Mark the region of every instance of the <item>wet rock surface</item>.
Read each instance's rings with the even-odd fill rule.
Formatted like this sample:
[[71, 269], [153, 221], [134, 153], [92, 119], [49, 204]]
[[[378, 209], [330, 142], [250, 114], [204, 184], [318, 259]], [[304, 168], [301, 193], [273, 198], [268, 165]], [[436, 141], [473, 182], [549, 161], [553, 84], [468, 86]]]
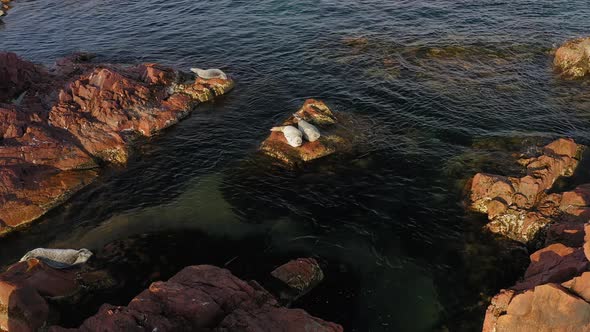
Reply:
[[295, 115], [317, 127], [321, 131], [321, 136], [318, 140], [311, 142], [304, 140], [302, 145], [298, 147], [290, 146], [282, 132], [271, 132], [270, 136], [261, 144], [260, 149], [261, 152], [289, 166], [295, 166], [337, 153], [343, 153], [351, 150], [353, 139], [346, 115], [332, 111], [324, 102], [313, 99], [307, 99], [304, 104], [295, 114], [284, 121], [280, 126], [293, 126], [297, 127]]
[[554, 61], [554, 68], [566, 78], [579, 78], [590, 74], [590, 37], [586, 37], [584, 38], [579, 38], [568, 41], [561, 46], [556, 51]]
[[166, 282], [156, 282], [132, 300], [127, 307], [104, 305], [96, 315], [86, 320], [79, 329], [65, 329], [53, 326], [49, 331], [95, 331], [99, 329], [103, 331], [154, 331], [191, 331], [198, 330], [223, 331], [303, 331], [307, 330], [320, 331], [343, 331], [341, 326], [318, 319], [299, 309], [289, 309], [279, 306], [275, 298], [255, 282], [245, 282], [234, 276], [227, 270], [208, 265], [188, 266]]
[[323, 280], [324, 276], [323, 272], [316, 260], [312, 258], [298, 258], [280, 266], [271, 272], [271, 275], [283, 285], [283, 289], [278, 292], [279, 298], [287, 303], [294, 301], [307, 293], [320, 283]]
[[583, 212], [576, 208], [575, 198], [581, 195], [575, 191], [559, 194], [548, 194], [548, 192], [559, 177], [572, 175], [578, 163], [583, 146], [576, 144], [572, 139], [559, 139], [544, 147], [540, 155], [520, 159], [519, 163], [526, 168], [526, 175], [519, 178], [482, 173], [478, 173], [466, 184], [465, 191], [467, 208], [473, 211], [488, 214], [489, 223], [485, 227], [492, 232], [526, 244], [537, 241], [543, 230], [556, 218], [573, 221]]
[[45, 68], [23, 60], [12, 53], [0, 53], [0, 234], [34, 220], [94, 180], [100, 168], [110, 164], [125, 164], [129, 157], [130, 144], [137, 136], [150, 136], [162, 129], [174, 124], [187, 115], [197, 105], [229, 91], [233, 86], [233, 80], [210, 80], [196, 79], [173, 69], [155, 64], [145, 64], [133, 66], [121, 66], [89, 63], [92, 55], [81, 53], [59, 60], [53, 68]]
[[56, 310], [60, 303], [77, 303], [87, 294], [98, 289], [103, 289], [114, 287], [115, 283], [111, 277], [103, 271], [93, 271], [85, 267], [78, 267], [66, 269], [55, 269], [37, 259], [28, 259], [30, 260], [17, 263], [8, 268], [6, 272], [0, 274], [0, 331], [35, 331], [41, 327], [45, 326], [48, 321], [55, 319], [59, 314]]
[[[86, 264], [66, 269], [55, 269], [34, 258], [13, 265], [0, 275], [0, 331], [34, 331], [56, 324], [72, 327], [70, 314], [81, 315], [74, 308], [85, 306], [90, 302], [104, 301], [98, 312], [94, 311], [78, 318], [87, 318], [77, 329], [52, 326], [51, 331], [79, 330], [84, 331], [126, 331], [130, 330], [147, 331], [191, 331], [200, 329], [226, 331], [299, 331], [309, 329], [316, 331], [342, 331], [342, 326], [313, 317], [303, 310], [286, 308], [279, 303], [279, 296], [273, 295], [255, 281], [246, 282], [236, 277], [228, 270], [209, 265], [188, 266], [165, 282], [157, 281], [153, 282], [126, 306], [104, 304], [129, 288], [136, 288], [135, 284], [143, 284], [143, 265], [158, 264], [158, 260], [137, 253], [134, 249], [137, 240], [130, 239], [126, 241], [116, 241], [104, 247]], [[292, 260], [273, 271], [273, 276], [286, 277], [291, 284], [297, 279], [296, 286], [305, 285], [305, 293], [320, 282], [324, 274], [316, 261], [310, 258]], [[120, 265], [124, 265], [129, 269], [137, 271], [136, 275], [120, 270]], [[150, 275], [147, 280], [159, 280], [157, 276]]]
[[528, 267], [521, 279], [508, 289], [504, 289], [492, 298], [487, 310], [482, 331], [584, 331], [590, 329], [590, 305], [587, 294], [590, 264], [586, 248], [590, 248], [590, 227], [588, 223], [590, 195], [590, 187], [586, 183], [561, 193], [553, 187], [559, 177], [572, 175], [579, 161], [583, 147], [568, 139], [559, 139], [543, 147], [540, 155], [522, 157], [518, 162], [526, 168], [524, 176], [519, 178], [481, 173], [475, 175], [466, 187], [466, 205], [471, 210], [487, 214], [489, 221], [486, 228], [492, 232], [527, 245], [531, 248], [541, 248], [530, 255]]
[[6, 15], [7, 11], [11, 8], [11, 5], [10, 4], [12, 0], [0, 0], [0, 19], [1, 21], [1, 17]]
[[483, 328], [483, 332], [494, 331], [585, 331], [590, 329], [590, 299], [588, 290], [590, 289], [590, 263], [583, 250], [590, 245], [590, 224], [584, 224], [586, 240], [577, 246], [570, 247], [560, 243], [554, 243], [548, 242], [546, 247], [537, 251], [530, 256], [531, 262], [522, 280], [509, 289], [503, 290], [493, 298], [487, 310]]

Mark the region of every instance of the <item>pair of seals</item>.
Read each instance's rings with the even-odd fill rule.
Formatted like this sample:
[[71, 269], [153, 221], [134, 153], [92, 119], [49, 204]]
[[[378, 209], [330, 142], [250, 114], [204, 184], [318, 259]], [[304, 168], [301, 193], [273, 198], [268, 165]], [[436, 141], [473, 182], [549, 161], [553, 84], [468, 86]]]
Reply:
[[205, 79], [213, 79], [215, 78], [227, 80], [227, 76], [224, 72], [219, 69], [206, 69], [194, 68], [190, 68], [190, 71], [194, 73], [199, 77]]
[[37, 248], [26, 253], [20, 260], [21, 262], [34, 258], [44, 262], [51, 267], [58, 269], [65, 269], [76, 265], [85, 263], [93, 254], [90, 250], [86, 249], [75, 250], [71, 249], [53, 249]]
[[271, 131], [279, 132], [283, 132], [284, 135], [289, 145], [293, 147], [298, 147], [302, 145], [303, 141], [302, 137], [309, 141], [309, 142], [313, 142], [320, 138], [321, 135], [319, 130], [313, 125], [304, 120], [300, 117], [294, 113], [294, 117], [296, 120], [298, 125], [298, 129], [293, 126], [285, 126], [275, 127], [271, 128]]

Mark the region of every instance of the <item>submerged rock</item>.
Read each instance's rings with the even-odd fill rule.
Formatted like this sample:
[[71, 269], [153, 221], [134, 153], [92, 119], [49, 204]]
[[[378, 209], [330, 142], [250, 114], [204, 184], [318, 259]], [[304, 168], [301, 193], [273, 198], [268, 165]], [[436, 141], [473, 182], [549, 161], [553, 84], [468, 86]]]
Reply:
[[55, 206], [69, 198], [72, 194], [93, 181], [97, 176], [99, 166], [111, 164], [124, 164], [128, 161], [130, 144], [136, 136], [150, 136], [162, 129], [174, 124], [184, 117], [197, 105], [229, 91], [233, 86], [232, 80], [212, 79], [187, 79], [188, 75], [160, 65], [148, 64], [133, 66], [120, 66], [89, 63], [90, 55], [82, 53], [57, 61], [56, 66], [49, 70], [21, 59], [12, 53], [0, 53], [0, 234], [36, 219]]
[[261, 152], [280, 161], [289, 166], [294, 166], [330, 155], [335, 153], [346, 152], [351, 150], [353, 138], [347, 125], [344, 115], [332, 111], [321, 101], [312, 99], [308, 99], [304, 104], [297, 112], [282, 123], [281, 126], [297, 126], [297, 117], [317, 127], [321, 133], [321, 137], [313, 142], [308, 141], [304, 141], [302, 145], [298, 147], [294, 147], [289, 144], [282, 132], [272, 131], [270, 135], [261, 145], [260, 150]]
[[579, 38], [568, 41], [558, 48], [555, 54], [554, 61], [554, 67], [564, 76], [570, 78], [579, 78], [584, 76], [590, 74], [590, 37], [586, 37], [584, 38]]
[[[470, 210], [487, 214], [490, 222], [486, 226], [490, 231], [503, 235], [511, 239], [525, 243], [536, 239], [540, 230], [546, 227], [557, 214], [567, 213], [571, 206], [560, 205], [561, 195], [546, 195], [559, 176], [571, 176], [578, 163], [580, 152], [583, 147], [570, 139], [559, 139], [544, 147], [543, 152], [540, 156], [519, 161], [526, 167], [526, 175], [520, 178], [508, 177], [482, 173], [476, 174], [468, 183], [465, 188], [466, 204]], [[571, 196], [567, 193], [566, 198]]]

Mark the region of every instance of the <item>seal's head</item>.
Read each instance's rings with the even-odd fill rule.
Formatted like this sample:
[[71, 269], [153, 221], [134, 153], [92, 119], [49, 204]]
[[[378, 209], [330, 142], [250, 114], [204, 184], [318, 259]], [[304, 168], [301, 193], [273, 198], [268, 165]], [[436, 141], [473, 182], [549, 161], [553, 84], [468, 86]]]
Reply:
[[294, 147], [298, 147], [302, 145], [303, 142], [302, 137], [298, 136], [291, 136], [286, 138], [289, 144], [290, 145]]
[[73, 265], [80, 264], [80, 263], [84, 263], [94, 254], [89, 250], [84, 248], [79, 250], [78, 251], [78, 256], [76, 260]]

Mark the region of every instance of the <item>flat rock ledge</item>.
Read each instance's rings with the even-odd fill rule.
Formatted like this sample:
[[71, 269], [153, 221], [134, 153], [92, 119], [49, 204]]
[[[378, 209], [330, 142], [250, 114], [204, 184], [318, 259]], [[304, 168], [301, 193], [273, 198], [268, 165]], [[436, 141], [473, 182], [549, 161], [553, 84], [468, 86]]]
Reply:
[[481, 173], [476, 174], [467, 184], [465, 188], [465, 204], [468, 209], [477, 212], [487, 214], [489, 221], [486, 226], [489, 231], [526, 244], [543, 244], [534, 242], [542, 241], [543, 230], [550, 224], [557, 221], [564, 223], [571, 222], [585, 222], [585, 206], [582, 198], [585, 193], [585, 187], [577, 189], [571, 192], [547, 194], [549, 190], [559, 176], [571, 176], [578, 164], [581, 153], [584, 147], [577, 144], [572, 139], [559, 139], [544, 147], [540, 156], [518, 160], [526, 169], [526, 176], [520, 178]]
[[[317, 141], [311, 142], [304, 140], [303, 144], [299, 147], [293, 147], [288, 144], [282, 132], [271, 132], [268, 138], [261, 143], [260, 150], [263, 153], [279, 161], [285, 165], [290, 167], [299, 166], [305, 163], [336, 153], [347, 152], [351, 150], [352, 142], [352, 133], [349, 126], [350, 122], [345, 115], [332, 111], [324, 102], [313, 99], [307, 99], [304, 104], [295, 114], [301, 118], [317, 127], [321, 131], [321, 136]], [[294, 116], [290, 116], [279, 126], [284, 126], [291, 125], [297, 127], [296, 121]]]
[[[59, 321], [59, 303], [67, 303], [72, 306], [82, 303], [98, 289], [116, 291], [126, 280], [115, 280], [107, 269], [96, 269], [93, 264], [57, 270], [36, 259], [14, 264], [0, 275], [0, 331], [27, 331], [48, 330], [53, 332], [70, 331], [161, 331], [302, 331], [335, 332], [344, 331], [341, 326], [312, 316], [303, 310], [287, 308], [281, 305], [278, 299], [254, 281], [246, 282], [236, 277], [228, 270], [208, 265], [188, 266], [167, 281], [155, 281], [144, 291], [139, 294], [126, 306], [102, 305], [95, 315], [86, 319], [79, 328], [66, 328], [51, 325]], [[315, 259], [304, 258], [295, 260], [277, 268], [279, 280], [288, 288], [296, 278], [299, 296], [308, 291], [324, 276]]]
[[100, 168], [112, 164], [124, 165], [128, 161], [130, 145], [137, 136], [150, 136], [184, 118], [200, 103], [208, 101], [229, 91], [233, 86], [233, 81], [217, 79], [205, 80], [156, 64], [144, 64], [133, 66], [123, 66], [91, 63], [91, 55], [82, 53], [58, 60], [54, 67], [46, 68], [21, 59], [12, 53], [0, 52], [0, 235], [35, 220], [52, 208], [60, 204], [96, 178]]
[[590, 74], [590, 37], [583, 38], [579, 38], [568, 41], [558, 48], [556, 51], [554, 59], [554, 68], [564, 77], [573, 79], [582, 77]]

